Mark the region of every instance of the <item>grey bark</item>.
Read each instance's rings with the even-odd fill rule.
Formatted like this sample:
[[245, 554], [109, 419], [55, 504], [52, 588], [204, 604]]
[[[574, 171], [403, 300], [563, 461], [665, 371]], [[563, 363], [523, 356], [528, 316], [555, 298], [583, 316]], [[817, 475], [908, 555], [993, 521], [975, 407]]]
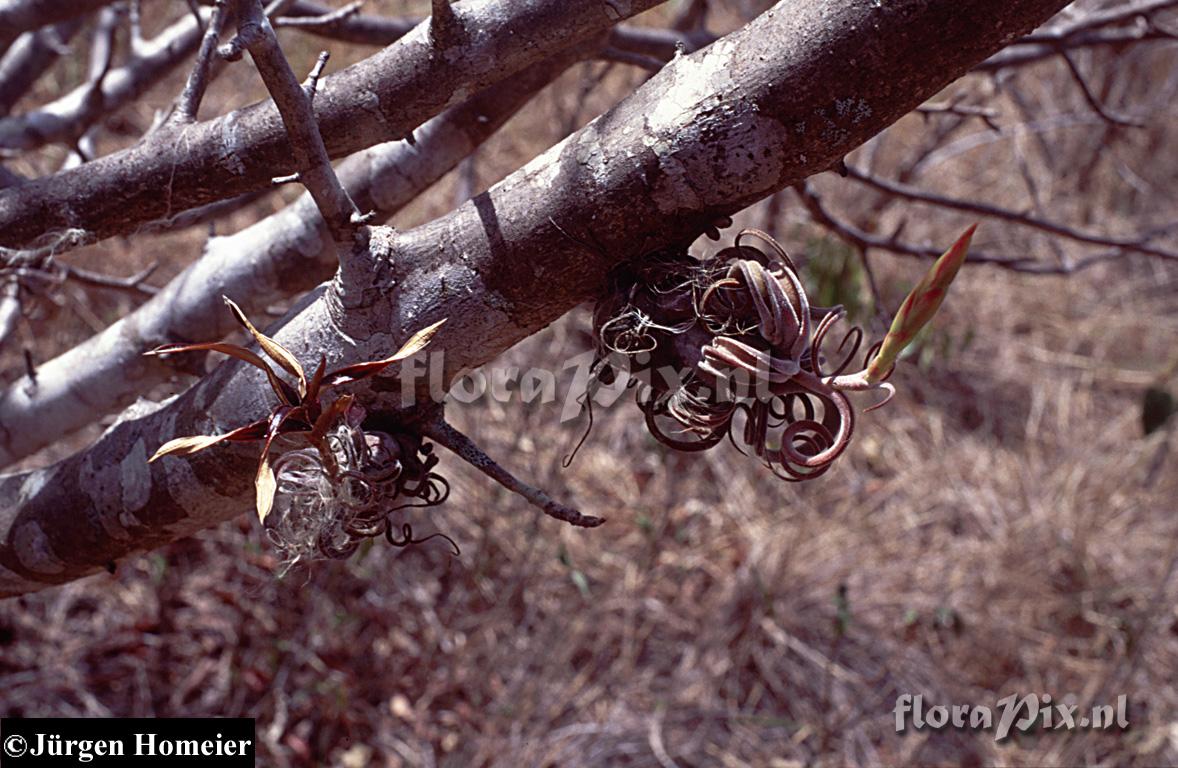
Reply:
[[[200, 43], [202, 31], [192, 14], [186, 14], [154, 38], [143, 43], [126, 63], [104, 74], [99, 89], [94, 89], [88, 81], [62, 97], [29, 112], [0, 119], [0, 149], [28, 151], [50, 143], [75, 141], [98, 119], [115, 111], [136, 98], [190, 56]], [[206, 24], [210, 15], [206, 10], [201, 15]]]
[[[150, 300], [102, 332], [39, 367], [35, 386], [24, 376], [0, 392], [0, 467], [6, 466], [123, 407], [175, 375], [177, 370], [159, 358], [142, 355], [161, 344], [219, 339], [236, 327], [220, 301], [222, 294], [235, 300], [247, 314], [259, 314], [268, 306], [303, 293], [331, 277], [337, 265], [330, 235], [312, 200], [306, 194], [285, 209], [233, 235], [211, 239], [202, 256]], [[341, 181], [362, 211], [374, 211], [380, 220], [387, 219], [441, 177], [491, 135], [532, 95], [579, 57], [576, 49], [535, 66], [429, 121], [417, 131], [416, 146], [401, 142], [385, 143], [345, 160], [338, 169]]]
[[[453, 5], [457, 29], [441, 46], [432, 42], [429, 23], [423, 23], [382, 52], [321, 81], [314, 107], [329, 154], [335, 159], [385, 141], [406, 137], [419, 124], [487, 87], [567, 48], [604, 33], [617, 22], [659, 4], [662, 0], [471, 0]], [[90, 239], [130, 233], [147, 222], [268, 185], [273, 177], [287, 175], [293, 170], [289, 148], [280, 117], [272, 102], [265, 102], [215, 119], [155, 134], [137, 146], [56, 175], [0, 192], [0, 246], [19, 249], [56, 232], [81, 230]]]
[[73, 19], [35, 31], [23, 34], [0, 59], [0, 115], [7, 115], [19, 99], [31, 88], [33, 84], [53, 63], [81, 25], [81, 20]]
[[[446, 217], [406, 233], [376, 229], [370, 249], [377, 257], [366, 280], [326, 284], [307, 297], [277, 336], [304, 361], [326, 351], [330, 363], [368, 359], [395, 349], [412, 331], [446, 317], [430, 349], [445, 352], [445, 376], [485, 363], [595, 293], [610, 268], [659, 246], [690, 241], [711, 221], [825, 168], [1066, 3], [1061, 0], [865, 0], [853, 2], [780, 3], [745, 28], [698, 53], [679, 58], [625, 101], [522, 169]], [[256, 449], [226, 448], [146, 465], [156, 447], [176, 435], [219, 432], [265, 414], [270, 406], [262, 376], [237, 364], [225, 364], [174, 401], [133, 411], [87, 450], [50, 468], [1, 478], [0, 594], [12, 595], [81, 577], [126, 554], [156, 546], [248, 510]], [[399, 408], [401, 383], [391, 374], [356, 392], [370, 410]], [[598, 242], [601, 250], [578, 246], [551, 224], [554, 219], [564, 230]]]
[[82, 16], [111, 4], [114, 0], [0, 0], [0, 51], [6, 50], [21, 33]]

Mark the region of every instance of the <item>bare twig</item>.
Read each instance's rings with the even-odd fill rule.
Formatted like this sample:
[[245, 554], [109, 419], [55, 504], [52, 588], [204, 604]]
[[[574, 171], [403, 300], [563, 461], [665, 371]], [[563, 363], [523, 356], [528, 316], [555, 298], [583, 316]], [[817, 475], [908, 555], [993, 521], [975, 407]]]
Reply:
[[[1123, 45], [1131, 43], [1175, 39], [1174, 34], [1156, 23], [1155, 18], [1158, 13], [1178, 6], [1178, 0], [1133, 0], [1107, 8], [1086, 13], [1074, 19], [1062, 22], [1027, 36], [978, 65], [974, 70], [994, 72], [1006, 68], [1023, 66], [1055, 56], [1062, 50], [1073, 51], [1086, 48]], [[1123, 29], [1117, 25], [1131, 25]]]
[[[932, 245], [916, 245], [900, 239], [898, 232], [888, 237], [879, 236], [865, 231], [831, 213], [822, 202], [821, 198], [808, 183], [800, 183], [793, 187], [814, 221], [835, 234], [857, 249], [863, 251], [875, 249], [906, 256], [912, 256], [931, 259], [939, 256], [943, 249]], [[1098, 263], [1116, 258], [1124, 252], [1120, 249], [1094, 255], [1068, 265], [1054, 265], [1042, 264], [1025, 257], [1011, 257], [994, 255], [979, 249], [971, 248], [966, 263], [990, 264], [1014, 271], [1032, 274], [1071, 274]]]
[[290, 15], [280, 16], [272, 21], [275, 27], [290, 27], [319, 36], [362, 45], [385, 46], [397, 40], [422, 21], [418, 18], [398, 18], [360, 14], [358, 10], [360, 4], [356, 2], [337, 10], [306, 0], [297, 0], [288, 11]]
[[[320, 15], [304, 16], [282, 16], [271, 21], [275, 28], [285, 27], [297, 28], [304, 31], [329, 30], [341, 22], [358, 13], [363, 4], [364, 0], [356, 0], [340, 8]], [[412, 26], [406, 26], [404, 31], [408, 30]]]
[[145, 281], [158, 269], [159, 265], [156, 261], [138, 273], [122, 278], [114, 277], [70, 265], [58, 264], [65, 277], [81, 284], [108, 289], [128, 291], [148, 296], [155, 296], [159, 290], [156, 286], [147, 285]]
[[326, 53], [321, 55], [309, 78], [307, 90], [301, 86], [280, 47], [259, 0], [236, 0], [238, 35], [227, 47], [230, 55], [242, 47], [248, 49], [260, 74], [280, 112], [290, 140], [299, 180], [311, 194], [337, 242], [347, 241], [354, 231], [360, 213], [337, 178], [318, 127], [312, 106], [315, 85], [327, 59]]
[[493, 460], [468, 437], [453, 427], [441, 415], [422, 423], [421, 428], [422, 435], [435, 441], [510, 491], [517, 494], [549, 516], [578, 527], [597, 527], [606, 521], [602, 518], [586, 515], [553, 499], [543, 491], [520, 480]]
[[[210, 80], [211, 68], [215, 59], [216, 48], [227, 21], [228, 17], [223, 0], [218, 0], [201, 42], [196, 61], [183, 90], [178, 99], [170, 122], [181, 124], [191, 123], [196, 120], [197, 114]], [[197, 10], [196, 18], [198, 22], [202, 19]]]
[[642, 53], [609, 46], [601, 50], [600, 57], [604, 60], [627, 64], [641, 68], [651, 72], [657, 72], [665, 65], [665, 61]]
[[1118, 126], [1139, 128], [1144, 127], [1144, 123], [1139, 120], [1116, 115], [1109, 111], [1100, 101], [1092, 91], [1071, 54], [1063, 47], [1059, 47], [1060, 56], [1066, 64], [1070, 73], [1090, 107], [1099, 115], [1108, 122]]
[[1046, 219], [978, 201], [955, 198], [882, 179], [853, 166], [848, 166], [848, 177], [889, 195], [942, 208], [994, 218], [1045, 232], [1078, 242], [1117, 249], [1170, 260], [1178, 260], [1178, 252], [1152, 245], [1149, 237], [1115, 237], [1083, 231], [1050, 219]]
[[930, 103], [919, 106], [916, 111], [927, 117], [932, 115], [945, 114], [977, 118], [981, 120], [992, 130], [1001, 130], [996, 121], [999, 112], [993, 109], [978, 106], [959, 104], [953, 102], [945, 103]]
[[27, 114], [15, 115], [0, 120], [0, 148], [26, 151], [55, 142], [74, 143], [98, 120], [136, 98], [183, 61], [201, 42], [201, 29], [191, 16], [187, 15], [141, 46], [141, 50], [119, 67], [110, 69], [98, 80], [92, 79], [71, 92]]

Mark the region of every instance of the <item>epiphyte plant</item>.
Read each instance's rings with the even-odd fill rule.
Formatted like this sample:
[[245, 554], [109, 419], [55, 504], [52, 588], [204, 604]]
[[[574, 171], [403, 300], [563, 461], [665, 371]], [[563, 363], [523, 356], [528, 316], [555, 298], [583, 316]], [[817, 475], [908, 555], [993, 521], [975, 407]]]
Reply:
[[[400, 539], [390, 515], [403, 508], [437, 506], [449, 496], [449, 483], [434, 469], [439, 461], [426, 437], [443, 446], [549, 516], [578, 527], [598, 527], [605, 519], [583, 514], [513, 476], [444, 419], [441, 405], [430, 406], [408, 418], [367, 412], [347, 392], [322, 403], [322, 397], [333, 388], [369, 377], [425, 348], [445, 320], [418, 331], [392, 356], [327, 371], [324, 357], [309, 378], [293, 353], [258, 330], [232, 300], [223, 298], [236, 320], [253, 338], [264, 354], [297, 381], [292, 386], [261, 356], [243, 346], [222, 342], [163, 345], [145, 354], [150, 356], [213, 350], [241, 360], [263, 370], [277, 400], [268, 416], [222, 434], [186, 436], [168, 441], [149, 459], [149, 463], [166, 456], [188, 456], [222, 442], [262, 442], [262, 448], [255, 479], [257, 513], [271, 541], [286, 555], [287, 566], [306, 559], [347, 557], [364, 539], [382, 534], [396, 547], [419, 542], [408, 523], [400, 526]], [[271, 448], [279, 436], [302, 438], [308, 445], [283, 451], [271, 464]]]
[[[425, 348], [445, 320], [416, 332], [393, 356], [327, 370], [324, 356], [309, 378], [293, 353], [257, 329], [231, 299], [222, 297], [238, 323], [252, 336], [266, 356], [297, 381], [293, 386], [281, 377], [266, 359], [243, 346], [222, 342], [163, 345], [145, 354], [164, 355], [213, 350], [241, 360], [264, 371], [277, 400], [268, 416], [219, 435], [185, 436], [168, 441], [149, 459], [149, 463], [166, 456], [187, 456], [224, 442], [259, 441], [263, 445], [255, 478], [256, 513], [275, 543], [293, 562], [310, 556], [343, 557], [355, 549], [361, 538], [384, 533], [393, 544], [400, 544], [390, 526], [388, 502], [395, 498], [418, 499], [411, 507], [439, 504], [449, 492], [445, 479], [431, 471], [438, 459], [420, 436], [408, 431], [387, 432], [363, 429], [364, 411], [349, 393], [323, 399], [335, 387], [368, 378]], [[272, 464], [269, 457], [274, 442], [280, 435], [304, 438], [308, 447], [284, 452]], [[267, 523], [278, 495], [277, 515]]]
[[[855, 325], [845, 333], [836, 353], [842, 357], [829, 368], [822, 350], [825, 338], [845, 313], [841, 306], [822, 307], [811, 305], [794, 262], [775, 240], [759, 230], [743, 230], [732, 246], [701, 262], [680, 249], [658, 252], [617, 272], [593, 312], [601, 381], [612, 377], [611, 359], [634, 374], [687, 370], [687, 374], [670, 382], [666, 376], [648, 375], [636, 399], [652, 436], [669, 447], [685, 451], [708, 450], [728, 436], [741, 451], [750, 451], [778, 476], [790, 481], [813, 479], [825, 473], [848, 446], [853, 433], [855, 413], [846, 392], [882, 390], [885, 398], [866, 410], [882, 407], [895, 392], [887, 381], [901, 352], [933, 317], [966, 256], [975, 224], [941, 255], [901, 304], [884, 339], [867, 350], [861, 370], [847, 372], [861, 349], [864, 333]], [[732, 423], [739, 414], [745, 417], [738, 434]], [[758, 239], [765, 250], [746, 241]]]

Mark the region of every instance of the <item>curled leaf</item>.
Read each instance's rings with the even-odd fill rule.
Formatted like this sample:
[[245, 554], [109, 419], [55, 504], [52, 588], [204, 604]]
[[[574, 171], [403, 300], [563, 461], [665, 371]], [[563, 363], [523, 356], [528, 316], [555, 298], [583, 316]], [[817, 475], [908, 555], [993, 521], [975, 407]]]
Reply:
[[406, 358], [425, 348], [438, 330], [447, 320], [443, 319], [417, 332], [393, 355], [382, 360], [372, 361], [346, 366], [326, 374], [323, 386], [330, 387], [363, 379], [378, 373], [393, 363]]
[[256, 493], [256, 508], [260, 523], [264, 523], [272, 508], [277, 487], [275, 475], [269, 463], [268, 455], [263, 454], [257, 473], [255, 481]]
[[207, 342], [191, 344], [165, 344], [143, 354], [147, 356], [158, 356], [177, 353], [199, 351], [215, 351], [242, 360], [264, 371], [273, 389], [281, 401], [290, 406], [297, 402], [298, 396], [290, 385], [280, 379], [267, 362], [257, 354], [246, 348], [239, 345], [221, 342]]
[[265, 353], [277, 363], [282, 368], [297, 378], [299, 395], [304, 396], [307, 391], [307, 380], [302, 367], [292, 353], [276, 341], [259, 331], [246, 316], [237, 304], [227, 297], [223, 296], [224, 301], [230, 309], [238, 323], [250, 333]]
[[151, 463], [162, 457], [171, 455], [178, 456], [190, 455], [224, 441], [248, 441], [264, 439], [267, 428], [267, 420], [263, 419], [220, 435], [199, 435], [176, 438], [169, 441], [159, 448], [147, 462]]
[[943, 253], [905, 299], [897, 313], [879, 351], [868, 366], [866, 372], [867, 383], [874, 384], [886, 378], [899, 355], [935, 314], [966, 257], [971, 239], [978, 225], [974, 224], [968, 228], [948, 250]]

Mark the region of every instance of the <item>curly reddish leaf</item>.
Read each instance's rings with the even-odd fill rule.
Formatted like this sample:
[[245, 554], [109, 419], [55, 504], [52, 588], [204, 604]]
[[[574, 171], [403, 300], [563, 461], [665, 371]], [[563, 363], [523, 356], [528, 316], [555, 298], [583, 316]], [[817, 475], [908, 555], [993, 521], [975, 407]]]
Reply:
[[307, 393], [307, 380], [302, 367], [292, 353], [276, 341], [262, 333], [256, 328], [236, 303], [224, 295], [223, 300], [230, 309], [238, 323], [250, 333], [265, 353], [286, 371], [295, 376], [298, 382], [298, 391], [300, 398]]
[[393, 363], [411, 356], [425, 347], [443, 324], [447, 321], [441, 320], [417, 332], [391, 357], [380, 360], [361, 363], [344, 367], [326, 374], [323, 387], [331, 387], [360, 380], [377, 374]]
[[291, 386], [281, 379], [264, 359], [250, 350], [239, 345], [221, 342], [208, 342], [191, 344], [166, 344], [144, 353], [145, 356], [158, 356], [183, 352], [206, 351], [219, 352], [251, 364], [265, 372], [273, 389], [281, 401], [290, 406], [298, 402], [298, 395]]
[[970, 242], [977, 227], [976, 223], [969, 227], [947, 251], [943, 253], [905, 299], [897, 313], [879, 351], [868, 366], [865, 377], [869, 384], [875, 384], [886, 378], [899, 355], [918, 333], [933, 317], [943, 301], [950, 285], [965, 260]]

